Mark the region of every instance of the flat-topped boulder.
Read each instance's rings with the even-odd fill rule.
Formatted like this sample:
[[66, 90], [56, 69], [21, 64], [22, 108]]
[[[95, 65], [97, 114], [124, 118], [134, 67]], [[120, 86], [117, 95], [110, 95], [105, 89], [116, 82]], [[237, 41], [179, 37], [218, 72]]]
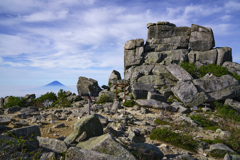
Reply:
[[191, 29], [190, 40], [189, 38], [190, 48], [193, 50], [200, 51], [204, 51], [212, 49], [214, 46], [215, 48], [215, 42], [212, 29], [207, 27], [199, 26], [201, 25], [192, 24]]

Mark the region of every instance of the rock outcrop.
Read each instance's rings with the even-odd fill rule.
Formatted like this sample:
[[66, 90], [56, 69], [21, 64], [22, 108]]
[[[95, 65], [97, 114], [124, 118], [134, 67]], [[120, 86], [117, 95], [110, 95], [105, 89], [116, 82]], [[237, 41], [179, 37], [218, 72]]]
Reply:
[[205, 65], [212, 64], [223, 65], [227, 61], [232, 62], [232, 49], [228, 47], [219, 47], [215, 48], [215, 42], [213, 32], [211, 28], [205, 27], [198, 25], [194, 24], [190, 27], [178, 27], [174, 24], [167, 22], [158, 22], [156, 23], [148, 23], [147, 26], [148, 30], [147, 39], [144, 45], [143, 39], [139, 39], [127, 41], [124, 47], [124, 79], [130, 82], [130, 86], [131, 85], [137, 82], [142, 82], [154, 86], [158, 86], [160, 87], [168, 85], [169, 86], [174, 86], [176, 83], [176, 79], [172, 77], [171, 73], [164, 71], [167, 66], [173, 63], [187, 62], [188, 61], [195, 64], [198, 67]]
[[90, 78], [82, 77], [80, 76], [78, 79], [77, 86], [78, 94], [81, 95], [83, 93], [88, 93], [90, 92], [94, 94], [98, 94], [101, 90], [102, 89], [98, 86], [98, 82], [95, 80]]

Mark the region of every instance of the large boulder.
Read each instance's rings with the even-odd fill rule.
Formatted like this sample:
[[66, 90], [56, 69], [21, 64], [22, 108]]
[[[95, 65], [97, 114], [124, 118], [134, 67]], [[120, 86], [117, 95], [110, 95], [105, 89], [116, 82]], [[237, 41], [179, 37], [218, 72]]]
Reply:
[[102, 89], [98, 86], [98, 82], [97, 81], [93, 79], [80, 76], [78, 79], [77, 86], [78, 94], [81, 95], [83, 93], [88, 93], [90, 92], [94, 94], [98, 94], [101, 90]]
[[11, 123], [11, 119], [8, 117], [0, 117], [0, 125], [9, 125], [7, 124]]
[[142, 107], [152, 108], [157, 109], [163, 109], [170, 110], [171, 106], [164, 102], [162, 102], [152, 99], [146, 99], [148, 100], [144, 99], [139, 99], [135, 101]]
[[212, 64], [216, 64], [217, 62], [218, 52], [217, 54], [217, 49], [210, 49], [212, 50], [204, 51], [191, 51], [188, 55], [190, 63], [193, 63], [198, 62], [204, 65]]
[[147, 39], [160, 39], [172, 37], [179, 36], [184, 37], [188, 37], [189, 40], [190, 31], [191, 33], [191, 28], [189, 27], [176, 27], [176, 25], [172, 23], [166, 22], [158, 22], [156, 23], [149, 23], [147, 24], [148, 32]]
[[68, 145], [75, 141], [85, 130], [87, 134], [87, 139], [95, 136], [99, 136], [103, 134], [103, 128], [101, 123], [97, 115], [96, 114], [92, 114], [94, 115], [86, 116], [78, 120], [74, 125], [74, 130], [68, 137], [64, 139], [64, 142]]
[[66, 158], [64, 159], [69, 160], [99, 160], [125, 160], [125, 158], [118, 157], [111, 155], [91, 150], [86, 150], [80, 149], [76, 147], [70, 147], [67, 152], [66, 154]]
[[131, 67], [132, 66], [141, 65], [143, 62], [143, 57], [144, 49], [143, 44], [144, 46], [144, 40], [142, 39], [138, 39], [134, 40], [130, 40], [125, 43], [124, 48], [124, 70], [125, 70]]
[[160, 149], [154, 145], [146, 143], [136, 143], [132, 145], [133, 151], [139, 158], [144, 159], [158, 160], [163, 158], [164, 156], [164, 155]]
[[193, 80], [194, 85], [200, 90], [205, 92], [208, 96], [209, 97], [207, 101], [223, 100], [223, 99], [236, 97], [240, 96], [240, 88], [239, 81], [229, 75], [224, 75], [220, 77], [217, 77], [213, 75], [206, 74], [205, 76], [199, 79], [197, 79]]
[[169, 50], [184, 49], [188, 49], [188, 42], [189, 38], [188, 36], [182, 37], [184, 36], [173, 36], [175, 37], [170, 37], [159, 39], [147, 39], [146, 42], [144, 50], [147, 51], [152, 51], [159, 52]]
[[155, 91], [154, 87], [150, 85], [139, 82], [135, 83], [132, 85], [132, 92], [135, 99], [146, 99], [149, 91], [153, 91], [151, 92]]
[[154, 63], [160, 63], [162, 59], [162, 55], [163, 56], [161, 52], [151, 52], [147, 53], [147, 55], [145, 57], [145, 63], [149, 63], [147, 64]]
[[108, 82], [108, 84], [110, 88], [116, 83], [117, 83], [118, 80], [121, 80], [121, 76], [119, 72], [115, 70], [114, 69], [110, 75]]
[[4, 114], [11, 114], [17, 112], [22, 109], [22, 108], [18, 106], [14, 106], [12, 107], [7, 108], [4, 110]]
[[166, 67], [169, 72], [176, 78], [181, 81], [193, 80], [193, 77], [184, 69], [180, 66], [175, 63], [174, 63], [172, 64], [171, 64]]
[[213, 157], [218, 157], [222, 158], [226, 155], [224, 154], [232, 154], [230, 153], [235, 154], [236, 154], [236, 152], [232, 150], [232, 149], [221, 143], [217, 143], [212, 145], [211, 145], [209, 149], [209, 154]]
[[227, 68], [229, 72], [234, 73], [238, 73], [236, 74], [240, 75], [240, 64], [239, 64], [235, 62], [225, 61], [227, 62], [224, 62], [222, 66]]
[[112, 155], [123, 158], [131, 160], [135, 160], [136, 158], [127, 150], [119, 143], [114, 139], [111, 134], [104, 134], [104, 135], [97, 137], [90, 138], [89, 140], [83, 142], [79, 142], [76, 146], [77, 147], [86, 150], [93, 150], [98, 152], [107, 154]]
[[161, 86], [165, 84], [165, 80], [160, 76], [156, 75], [146, 75], [148, 76], [143, 76], [138, 79], [137, 82], [142, 82], [140, 83], [148, 84], [154, 86]]
[[26, 99], [24, 105], [25, 106], [29, 106], [33, 105], [33, 99], [37, 98], [36, 97], [36, 95], [34, 94], [26, 94], [24, 98]]
[[175, 96], [179, 98], [182, 102], [189, 106], [197, 106], [205, 102], [208, 98], [203, 91], [199, 93], [197, 89], [191, 81], [179, 81], [176, 83], [178, 84], [171, 88], [171, 89]]
[[55, 152], [60, 153], [66, 152], [67, 150], [67, 146], [65, 142], [63, 141], [59, 141], [61, 140], [47, 138], [41, 137], [38, 136], [37, 139], [39, 142], [39, 146], [43, 148], [48, 149]]
[[167, 65], [172, 64], [170, 63], [175, 63], [186, 62], [188, 59], [188, 50], [186, 49], [179, 49], [175, 50], [165, 51], [160, 52], [162, 53], [162, 60], [160, 64]]
[[191, 28], [191, 32], [190, 39], [189, 41], [191, 50], [200, 51], [206, 51], [211, 49], [215, 46], [215, 42], [212, 29], [207, 27], [200, 26], [195, 24], [192, 24]]
[[217, 48], [218, 56], [217, 61], [217, 65], [223, 65], [224, 62], [228, 61], [232, 62], [232, 49], [229, 47], [217, 47], [216, 50]]
[[229, 105], [230, 106], [235, 110], [240, 113], [240, 102], [234, 100], [229, 98], [228, 97], [225, 101], [224, 105]]
[[131, 74], [130, 79], [130, 83], [132, 84], [136, 82], [137, 82], [138, 78], [140, 78], [142, 76], [146, 76], [151, 74], [152, 70], [153, 69], [155, 65], [151, 64], [149, 65], [143, 64], [143, 65], [135, 67], [132, 71]]
[[[25, 139], [29, 138], [33, 138], [35, 137], [36, 139], [36, 136], [41, 136], [41, 134], [39, 126], [35, 125], [31, 126], [29, 126], [20, 128], [12, 129], [10, 132], [9, 130], [10, 134], [9, 136], [14, 136], [12, 137], [18, 138], [23, 137]], [[4, 135], [6, 135], [5, 133]]]

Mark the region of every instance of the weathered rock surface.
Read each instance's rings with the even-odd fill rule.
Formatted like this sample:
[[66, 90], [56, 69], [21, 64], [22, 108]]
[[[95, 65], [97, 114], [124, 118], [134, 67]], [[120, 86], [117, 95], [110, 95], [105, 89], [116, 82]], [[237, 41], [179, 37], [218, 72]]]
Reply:
[[38, 135], [37, 139], [39, 142], [39, 146], [43, 147], [44, 148], [49, 149], [53, 151], [58, 153], [62, 153], [67, 151], [67, 146], [65, 142], [63, 141], [62, 141], [55, 139], [46, 138], [40, 137]]
[[153, 91], [152, 92], [155, 90], [154, 87], [151, 86], [140, 82], [136, 82], [138, 83], [134, 83], [132, 86], [132, 92], [135, 99], [146, 99], [149, 91]]
[[116, 86], [113, 84], [118, 83], [119, 80], [121, 80], [121, 76], [119, 72], [115, 70], [114, 69], [110, 75], [108, 82], [108, 85], [111, 89], [112, 86]]
[[10, 123], [11, 123], [11, 119], [8, 117], [0, 117], [0, 125], [6, 125]]
[[194, 24], [192, 24], [191, 29], [191, 33], [189, 42], [190, 44], [190, 48], [193, 50], [200, 51], [204, 51], [212, 49], [215, 45], [215, 42], [212, 29], [210, 28], [205, 27]]
[[211, 156], [212, 155], [218, 155], [219, 157], [221, 154], [223, 158], [225, 154], [235, 153], [237, 153], [225, 145], [221, 143], [218, 143], [216, 144], [211, 145], [209, 151]]
[[227, 98], [238, 97], [240, 94], [240, 88], [239, 81], [236, 80], [236, 79], [229, 75], [224, 75], [220, 77], [217, 77], [213, 75], [212, 76], [206, 75], [205, 77], [198, 79], [193, 80], [194, 85], [200, 90], [204, 91], [208, 96], [208, 101], [222, 100]]
[[29, 106], [33, 105], [33, 99], [37, 98], [36, 97], [36, 95], [34, 94], [27, 94], [27, 96], [26, 94], [24, 98], [26, 99], [24, 105], [25, 106]]
[[164, 155], [160, 149], [154, 145], [146, 143], [134, 143], [136, 144], [132, 144], [134, 145], [132, 146], [135, 153], [135, 154], [139, 156], [139, 158], [142, 157], [147, 157], [148, 159], [157, 160], [161, 159], [165, 156]]
[[33, 138], [37, 136], [41, 136], [41, 134], [39, 126], [35, 125], [31, 126], [28, 126], [20, 128], [13, 129], [9, 132], [12, 133], [8, 136], [13, 136], [17, 138], [22, 137], [26, 139], [27, 138]]
[[170, 110], [171, 106], [164, 102], [162, 102], [152, 99], [146, 99], [148, 100], [143, 99], [139, 99], [135, 101], [140, 105], [140, 106], [150, 108], [159, 109], [163, 109]]
[[125, 160], [126, 158], [117, 157], [112, 155], [106, 154], [91, 150], [88, 150], [80, 149], [76, 147], [70, 147], [67, 152], [66, 155], [66, 160], [91, 160], [89, 159], [96, 160]]
[[228, 154], [225, 155], [223, 160], [239, 160], [240, 159], [240, 155]]
[[185, 70], [180, 66], [174, 63], [172, 64], [171, 64], [166, 67], [169, 72], [180, 81], [194, 80], [193, 79], [193, 77]]
[[78, 94], [81, 95], [83, 93], [88, 93], [90, 92], [94, 94], [98, 94], [101, 90], [102, 89], [98, 86], [98, 82], [97, 81], [93, 79], [80, 76], [78, 79], [77, 86]]
[[224, 62], [228, 61], [232, 62], [232, 49], [229, 47], [218, 47], [217, 49], [216, 47], [218, 55], [217, 60], [217, 65], [223, 65]]
[[123, 158], [127, 159], [131, 160], [129, 159], [135, 160], [136, 158], [127, 150], [110, 135], [112, 134], [104, 134], [104, 135], [97, 137], [90, 138], [88, 141], [80, 142], [78, 143], [76, 147], [83, 149], [89, 150], [93, 150], [98, 152], [107, 154], [112, 155]]
[[7, 108], [4, 110], [4, 114], [11, 114], [16, 112], [22, 109], [22, 108], [18, 106], [14, 106], [12, 107]]
[[143, 39], [137, 39], [135, 40], [130, 40], [125, 43], [124, 50], [124, 70], [125, 70], [131, 67], [132, 66], [141, 65], [143, 62], [143, 56], [144, 50], [143, 43], [144, 43]]
[[224, 62], [222, 66], [227, 68], [229, 72], [234, 73], [238, 73], [236, 74], [240, 75], [240, 64], [233, 62], [225, 61], [227, 62]]
[[224, 105], [229, 105], [230, 106], [235, 110], [240, 113], [240, 102], [234, 100], [229, 98], [228, 97], [225, 101]]
[[172, 88], [171, 89], [175, 96], [179, 98], [182, 102], [189, 106], [198, 106], [200, 104], [204, 103], [208, 98], [205, 94], [204, 92], [198, 92], [197, 88], [194, 85], [191, 81], [185, 81], [187, 82], [179, 81], [178, 80], [177, 85], [176, 85]]
[[191, 51], [188, 55], [190, 63], [193, 63], [198, 62], [204, 65], [212, 64], [216, 64], [217, 62], [217, 55], [218, 57], [217, 49], [210, 49], [212, 50], [204, 51]]
[[165, 102], [167, 102], [167, 97], [164, 96], [158, 93], [154, 92], [150, 92], [152, 91], [148, 92], [147, 99], [154, 99], [158, 101]]
[[76, 140], [85, 130], [87, 134], [87, 138], [90, 138], [95, 136], [99, 136], [103, 134], [103, 129], [100, 121], [99, 120], [98, 116], [96, 114], [92, 114], [94, 115], [86, 116], [77, 121], [74, 125], [74, 131], [63, 141], [68, 145], [72, 143], [75, 139]]

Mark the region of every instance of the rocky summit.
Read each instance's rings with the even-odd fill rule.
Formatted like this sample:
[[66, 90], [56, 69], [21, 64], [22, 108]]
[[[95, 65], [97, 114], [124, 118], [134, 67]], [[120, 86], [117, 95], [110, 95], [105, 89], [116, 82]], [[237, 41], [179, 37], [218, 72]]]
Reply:
[[215, 47], [214, 31], [210, 28], [194, 24], [190, 27], [178, 27], [174, 24], [169, 22], [147, 23], [147, 40], [139, 39], [128, 40], [124, 46], [124, 79], [116, 69], [110, 73], [108, 84], [99, 87], [97, 80], [80, 76], [76, 85], [78, 94], [60, 90], [58, 95], [48, 93], [38, 98], [33, 94], [29, 94], [24, 97], [18, 97], [8, 96], [0, 99], [0, 159], [38, 159], [45, 160], [49, 159], [100, 160], [141, 160], [145, 159], [154, 160], [212, 160], [216, 159], [233, 160], [240, 159], [240, 64], [232, 62], [232, 49], [228, 47]]

